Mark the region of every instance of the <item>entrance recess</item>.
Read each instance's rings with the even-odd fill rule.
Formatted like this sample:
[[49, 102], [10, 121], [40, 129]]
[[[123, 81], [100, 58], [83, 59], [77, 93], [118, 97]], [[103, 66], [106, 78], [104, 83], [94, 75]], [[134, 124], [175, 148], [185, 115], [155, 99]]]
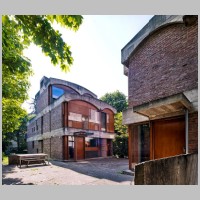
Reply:
[[185, 119], [183, 118], [179, 118], [175, 119], [170, 119], [155, 121], [153, 123], [152, 135], [153, 139], [153, 158], [155, 159], [183, 154], [185, 153]]
[[75, 160], [85, 159], [85, 138], [83, 137], [75, 137], [75, 146], [76, 144], [75, 149], [76, 151]]

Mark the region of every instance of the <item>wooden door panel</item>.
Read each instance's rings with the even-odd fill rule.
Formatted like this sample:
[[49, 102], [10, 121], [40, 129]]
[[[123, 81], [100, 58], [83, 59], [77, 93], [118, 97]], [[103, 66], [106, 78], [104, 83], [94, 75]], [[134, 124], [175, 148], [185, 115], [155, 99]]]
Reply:
[[178, 118], [180, 119], [165, 120], [161, 121], [157, 121], [153, 123], [154, 146], [154, 157], [155, 159], [160, 158], [172, 156], [182, 154], [184, 153], [185, 143], [185, 122], [184, 118]]
[[76, 137], [76, 146], [77, 160], [82, 159], [86, 158], [85, 157], [85, 146], [84, 137]]

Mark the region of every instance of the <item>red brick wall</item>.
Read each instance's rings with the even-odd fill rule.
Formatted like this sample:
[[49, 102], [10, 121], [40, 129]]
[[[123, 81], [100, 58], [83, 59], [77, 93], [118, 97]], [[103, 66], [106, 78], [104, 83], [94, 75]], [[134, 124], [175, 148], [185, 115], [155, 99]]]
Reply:
[[50, 112], [49, 112], [44, 115], [43, 116], [43, 133], [50, 132]]
[[38, 98], [36, 104], [36, 112], [38, 113], [42, 111], [42, 110], [48, 106], [48, 88], [46, 88]]
[[51, 140], [51, 158], [54, 159], [63, 160], [63, 141], [62, 137], [52, 137]]
[[198, 87], [198, 36], [198, 29], [197, 24], [189, 27], [185, 27], [184, 24], [173, 24], [158, 30], [151, 35], [146, 40], [141, 43], [133, 55], [130, 59], [129, 64], [129, 107], [135, 106], [154, 100], [164, 97], [190, 90]]
[[51, 120], [51, 130], [53, 130], [58, 129], [63, 127], [63, 120], [62, 111], [62, 107], [61, 109], [62, 104], [60, 104], [60, 105], [56, 107], [53, 109], [52, 108], [51, 114], [51, 118], [50, 116]]
[[189, 114], [189, 118], [188, 133], [188, 139], [189, 153], [193, 153], [198, 152], [198, 114], [197, 112], [195, 113]]
[[103, 157], [107, 157], [107, 139], [102, 138], [101, 141], [101, 156]]
[[63, 141], [62, 137], [51, 137], [53, 138], [44, 139], [43, 142], [43, 152], [47, 154], [48, 154], [49, 157], [53, 159], [63, 160]]
[[49, 158], [50, 156], [50, 138], [46, 139], [44, 139], [43, 142], [43, 152], [47, 154], [48, 154]]
[[[31, 153], [29, 154], [34, 153], [39, 153], [40, 145], [38, 141], [34, 141], [32, 142], [31, 140], [31, 142], [27, 142], [28, 153]], [[33, 145], [33, 142], [34, 142], [34, 147], [33, 147], [32, 143]]]

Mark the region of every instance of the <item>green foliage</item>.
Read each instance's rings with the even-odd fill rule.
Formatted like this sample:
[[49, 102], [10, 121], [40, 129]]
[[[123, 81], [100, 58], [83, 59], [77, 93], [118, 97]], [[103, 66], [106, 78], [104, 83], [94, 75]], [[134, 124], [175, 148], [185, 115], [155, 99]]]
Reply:
[[103, 96], [100, 99], [105, 102], [114, 107], [117, 111], [117, 112], [121, 112], [126, 109], [128, 104], [127, 105], [127, 100], [125, 95], [121, 92], [117, 90], [117, 91], [111, 93], [107, 93]]
[[63, 71], [68, 71], [73, 62], [72, 54], [68, 45], [63, 40], [60, 33], [52, 28], [52, 24], [57, 23], [67, 28], [77, 31], [82, 22], [82, 16], [66, 15], [4, 15], [2, 18], [2, 98], [2, 116], [2, 128], [4, 144], [8, 143], [10, 138], [10, 134], [19, 128], [22, 123], [23, 122], [19, 120], [24, 118], [27, 113], [21, 107], [22, 103], [28, 98], [27, 92], [30, 86], [29, 82], [29, 78], [33, 73], [31, 68], [31, 64], [29, 59], [23, 56], [23, 50], [29, 46], [32, 41], [41, 48], [45, 55], [49, 56], [54, 65], [58, 64]]
[[9, 156], [5, 155], [5, 153], [2, 153], [2, 164], [4, 165], [8, 165], [8, 157]]
[[53, 23], [57, 23], [66, 28], [73, 29], [71, 30], [77, 31], [82, 22], [83, 17], [78, 15], [20, 15], [16, 15], [14, 16], [3, 16], [3, 26], [10, 26], [14, 28], [17, 36], [20, 40], [22, 46], [25, 48], [29, 46], [31, 42], [35, 43], [37, 46], [41, 47], [44, 54], [50, 57], [51, 61], [55, 65], [59, 65], [62, 70], [66, 72], [73, 63], [72, 52], [71, 54], [70, 47], [63, 40], [59, 31], [54, 30], [52, 26]]
[[128, 135], [126, 134], [122, 134], [124, 135], [116, 135], [116, 136], [113, 142], [113, 153], [116, 157], [123, 158], [128, 157]]
[[2, 98], [2, 114], [3, 112], [2, 123], [3, 137], [4, 139], [4, 134], [9, 132], [13, 132], [14, 130], [18, 129], [21, 123], [20, 120], [22, 118], [27, 114], [25, 110], [21, 108], [21, 102], [16, 101], [18, 100]]
[[116, 113], [114, 117], [114, 121], [115, 133], [120, 134], [120, 135], [123, 134], [127, 134], [127, 126], [126, 125], [122, 125], [122, 121], [123, 115], [122, 117], [122, 112], [118, 112], [120, 113]]
[[126, 125], [122, 125], [122, 111], [126, 109], [128, 106], [127, 100], [125, 95], [117, 90], [117, 91], [111, 93], [107, 93], [103, 96], [100, 99], [105, 102], [114, 107], [117, 111], [117, 112], [114, 117], [114, 121], [115, 133], [117, 134], [113, 142], [113, 153], [116, 157], [120, 157], [123, 158], [128, 156], [128, 142], [127, 127]]
[[10, 132], [4, 133], [3, 138], [2, 144], [3, 146], [3, 152], [6, 152], [8, 148], [8, 147], [11, 143], [11, 140], [13, 140], [17, 142], [17, 150], [15, 150], [15, 153], [22, 153], [24, 149], [25, 151], [27, 148], [27, 147], [25, 139], [25, 135], [27, 131], [27, 127], [26, 125], [29, 120], [35, 116], [31, 114], [32, 115], [26, 115], [22, 118], [19, 118], [18, 121], [19, 125], [20, 124], [18, 129], [17, 129], [12, 132]]

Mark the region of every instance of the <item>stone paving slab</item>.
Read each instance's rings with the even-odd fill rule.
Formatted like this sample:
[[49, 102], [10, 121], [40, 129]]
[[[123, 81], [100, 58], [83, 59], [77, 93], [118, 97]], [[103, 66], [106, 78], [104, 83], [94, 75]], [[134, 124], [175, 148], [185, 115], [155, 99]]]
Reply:
[[49, 165], [46, 166], [42, 165], [30, 165], [29, 167], [23, 166], [21, 169], [14, 165], [2, 166], [2, 173], [3, 177], [2, 182], [3, 185], [134, 185], [133, 176], [129, 175], [122, 174], [122, 171], [128, 168], [128, 159], [105, 158], [107, 159], [97, 159], [87, 160], [76, 162], [69, 162], [51, 161]]

